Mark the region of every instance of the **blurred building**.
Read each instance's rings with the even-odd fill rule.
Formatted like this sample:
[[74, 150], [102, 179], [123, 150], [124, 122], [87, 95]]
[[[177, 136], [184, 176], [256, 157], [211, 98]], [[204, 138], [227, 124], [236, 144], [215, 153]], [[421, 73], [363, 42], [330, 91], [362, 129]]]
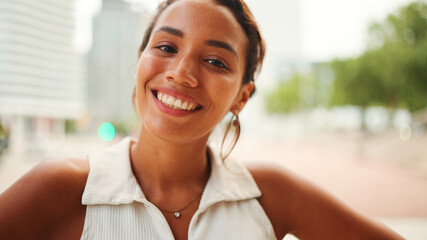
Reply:
[[277, 87], [278, 82], [290, 78], [294, 71], [304, 65], [302, 61], [301, 12], [301, 1], [297, 0], [288, 0], [284, 1], [270, 0], [261, 1], [259, 0], [246, 0], [254, 15], [262, 33], [266, 44], [266, 53], [260, 75], [255, 81], [257, 91], [245, 108], [241, 115], [241, 121], [243, 125], [242, 134], [269, 136], [274, 135], [281, 135], [288, 134], [283, 130], [284, 121], [280, 116], [275, 119], [265, 113], [265, 96], [268, 92]]
[[11, 148], [17, 151], [38, 150], [42, 144], [42, 139], [47, 139], [46, 136], [59, 135], [64, 133], [64, 119], [76, 119], [85, 109], [85, 70], [83, 53], [78, 52], [75, 42], [76, 22], [76, 0], [1, 0], [0, 5], [0, 119], [9, 129]]
[[132, 105], [132, 92], [135, 85], [135, 74], [138, 58], [138, 48], [142, 41], [143, 34], [148, 15], [146, 8], [142, 3], [132, 3], [121, 0], [103, 0], [101, 9], [97, 15], [93, 18], [93, 46], [88, 56], [88, 99], [89, 113], [93, 129], [102, 122], [123, 122], [135, 117], [134, 111]]
[[248, 4], [252, 11], [259, 25], [265, 41], [267, 50], [263, 67], [260, 77], [259, 85], [259, 90], [267, 90], [276, 86], [277, 81], [289, 76], [292, 72], [294, 68], [298, 66], [301, 62], [302, 57], [301, 42], [301, 1], [297, 0], [278, 1], [274, 0], [258, 1], [260, 0], [247, 0]]

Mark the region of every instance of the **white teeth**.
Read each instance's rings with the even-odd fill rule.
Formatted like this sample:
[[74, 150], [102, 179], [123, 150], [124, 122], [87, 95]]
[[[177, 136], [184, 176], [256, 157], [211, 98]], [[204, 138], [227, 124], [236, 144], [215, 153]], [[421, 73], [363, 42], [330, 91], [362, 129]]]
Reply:
[[177, 99], [174, 104], [174, 107], [181, 108], [182, 101], [180, 100], [182, 99]]
[[175, 98], [173, 97], [169, 97], [167, 101], [168, 106], [169, 105], [173, 105], [174, 101], [175, 103]]
[[187, 101], [180, 99], [158, 92], [156, 97], [157, 97], [158, 100], [162, 102], [169, 107], [173, 108], [174, 109], [178, 109], [190, 111], [195, 110], [198, 104], [190, 103]]
[[193, 108], [193, 103], [189, 103], [188, 107], [187, 105], [187, 110], [192, 110]]

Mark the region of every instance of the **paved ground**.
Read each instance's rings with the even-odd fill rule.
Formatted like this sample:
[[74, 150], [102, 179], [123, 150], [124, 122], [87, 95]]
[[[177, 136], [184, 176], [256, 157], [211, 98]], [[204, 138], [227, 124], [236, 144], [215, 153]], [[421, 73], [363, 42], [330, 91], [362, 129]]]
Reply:
[[[365, 150], [362, 154], [357, 138], [345, 135], [335, 136], [322, 135], [298, 140], [288, 140], [266, 139], [262, 141], [243, 138], [236, 147], [233, 157], [247, 161], [270, 161], [280, 164], [285, 168], [311, 181], [315, 184], [325, 189], [355, 209], [369, 215], [383, 217], [427, 217], [427, 168], [422, 169], [404, 165], [403, 160], [397, 161], [398, 154], [390, 150], [392, 155], [380, 149], [374, 152], [372, 145], [368, 149], [376, 154], [374, 155]], [[422, 153], [427, 147], [427, 138], [425, 138], [424, 147], [419, 149], [420, 160], [427, 164], [427, 153]], [[263, 151], [256, 151], [256, 149], [263, 149]], [[410, 161], [411, 166], [416, 164]], [[401, 156], [406, 153], [402, 151]], [[407, 144], [405, 141], [400, 144]], [[372, 140], [371, 144], [376, 144]], [[421, 162], [416, 165], [421, 166]]]
[[[246, 138], [241, 139], [231, 157], [248, 161], [271, 161], [305, 178], [324, 189], [354, 209], [374, 218], [390, 227], [407, 239], [420, 240], [427, 240], [427, 135], [415, 136], [408, 141], [403, 141], [397, 136], [391, 133], [375, 137], [365, 137], [358, 134], [322, 135], [315, 135], [295, 140], [272, 139]], [[284, 239], [296, 239], [290, 236]], [[264, 151], [256, 151], [260, 148]]]
[[[378, 137], [365, 137], [352, 133], [353, 134], [314, 135], [292, 140], [251, 137], [242, 137], [231, 157], [247, 161], [272, 161], [305, 178], [329, 192], [354, 209], [375, 218], [389, 226], [408, 239], [427, 239], [427, 139], [425, 135], [415, 136], [406, 142], [391, 134]], [[33, 156], [21, 155], [6, 156], [0, 163], [0, 192], [39, 161], [50, 156], [81, 156], [98, 151], [108, 145], [95, 138], [81, 137], [70, 137], [56, 144], [56, 150], [46, 155], [37, 155]], [[293, 239], [289, 237], [284, 239]]]

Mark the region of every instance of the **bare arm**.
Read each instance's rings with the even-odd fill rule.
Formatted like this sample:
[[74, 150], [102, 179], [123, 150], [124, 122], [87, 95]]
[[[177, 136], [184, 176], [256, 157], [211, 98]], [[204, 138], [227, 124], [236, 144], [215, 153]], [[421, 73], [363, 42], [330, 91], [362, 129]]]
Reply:
[[68, 160], [50, 160], [39, 164], [31, 170], [0, 195], [0, 239], [50, 239], [55, 232], [66, 226], [76, 218], [79, 213], [74, 206], [79, 206], [85, 182], [85, 170], [84, 161]]
[[404, 239], [386, 227], [352, 210], [338, 201], [330, 195], [309, 183], [287, 172], [279, 167], [258, 167], [254, 166], [249, 168], [261, 190], [263, 195], [259, 200], [275, 228], [276, 236], [281, 239], [289, 232], [301, 239], [349, 239], [378, 240], [385, 239], [389, 240], [394, 239]]

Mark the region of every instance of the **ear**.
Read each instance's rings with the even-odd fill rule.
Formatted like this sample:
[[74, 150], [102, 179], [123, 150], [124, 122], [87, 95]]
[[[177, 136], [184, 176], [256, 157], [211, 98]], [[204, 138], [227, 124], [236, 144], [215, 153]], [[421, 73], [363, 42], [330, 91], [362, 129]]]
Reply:
[[249, 99], [252, 92], [254, 88], [254, 84], [252, 81], [242, 86], [239, 93], [236, 98], [235, 102], [232, 107], [230, 111], [234, 114], [236, 115], [243, 110], [243, 109], [245, 105]]

